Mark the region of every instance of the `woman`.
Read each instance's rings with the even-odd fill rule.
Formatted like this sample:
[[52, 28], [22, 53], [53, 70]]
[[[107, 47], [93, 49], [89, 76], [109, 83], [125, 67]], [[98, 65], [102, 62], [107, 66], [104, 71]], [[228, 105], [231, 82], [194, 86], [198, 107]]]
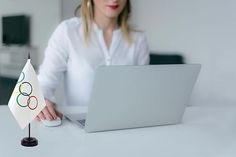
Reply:
[[53, 104], [55, 102], [54, 91], [60, 80], [64, 75], [65, 97], [65, 102], [69, 105], [86, 105], [89, 99], [91, 87], [95, 70], [102, 65], [141, 65], [148, 64], [149, 60], [149, 57], [147, 41], [143, 33], [135, 31], [130, 27], [128, 23], [131, 11], [131, 4], [130, 0], [82, 0], [79, 9], [80, 17], [75, 17], [61, 23], [56, 29], [50, 39], [45, 52], [45, 57], [43, 63], [40, 68], [39, 75], [39, 81], [43, 91], [46, 101], [46, 107], [37, 117], [38, 120], [52, 120], [63, 115], [57, 111]]

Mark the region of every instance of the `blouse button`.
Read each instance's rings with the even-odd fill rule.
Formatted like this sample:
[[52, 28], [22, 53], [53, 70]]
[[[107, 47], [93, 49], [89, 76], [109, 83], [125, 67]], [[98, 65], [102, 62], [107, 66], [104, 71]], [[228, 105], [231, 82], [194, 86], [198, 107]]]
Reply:
[[109, 57], [105, 59], [107, 60], [106, 61], [107, 65], [110, 65], [111, 63], [111, 58]]

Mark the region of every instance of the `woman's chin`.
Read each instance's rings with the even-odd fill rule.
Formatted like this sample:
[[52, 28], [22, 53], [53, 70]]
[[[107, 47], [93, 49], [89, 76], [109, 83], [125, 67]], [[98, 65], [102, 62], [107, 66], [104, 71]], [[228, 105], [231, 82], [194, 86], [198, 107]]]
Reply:
[[108, 13], [105, 15], [109, 18], [113, 18], [111, 19], [116, 18], [119, 16], [119, 13], [110, 13], [112, 12]]

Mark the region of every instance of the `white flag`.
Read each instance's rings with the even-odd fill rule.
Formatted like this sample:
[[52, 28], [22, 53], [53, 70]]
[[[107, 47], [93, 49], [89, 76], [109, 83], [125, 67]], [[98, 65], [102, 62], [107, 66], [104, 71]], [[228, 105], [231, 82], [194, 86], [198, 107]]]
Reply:
[[33, 67], [30, 62], [29, 58], [27, 62], [25, 65], [12, 94], [10, 99], [8, 103], [8, 105], [11, 111], [21, 128], [22, 129], [24, 129], [30, 122], [34, 120], [34, 119], [42, 110], [46, 105], [45, 102], [43, 95], [39, 86], [38, 80], [35, 72]]

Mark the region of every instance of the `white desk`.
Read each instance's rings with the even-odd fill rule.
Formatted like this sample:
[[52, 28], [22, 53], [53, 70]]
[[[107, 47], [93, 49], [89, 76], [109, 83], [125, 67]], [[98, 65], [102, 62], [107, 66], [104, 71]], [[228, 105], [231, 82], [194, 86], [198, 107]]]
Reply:
[[0, 113], [1, 117], [0, 122], [0, 157], [26, 157], [30, 156], [35, 157], [62, 157], [66, 156], [73, 157], [77, 156], [78, 157], [236, 157], [236, 106], [215, 107], [207, 106], [188, 107], [184, 116], [183, 123], [179, 125], [146, 128], [117, 131], [94, 133], [86, 133], [77, 126], [65, 120], [63, 122], [63, 126], [52, 128], [45, 127], [41, 124], [34, 122], [32, 125], [32, 135], [36, 137], [39, 141], [39, 146], [32, 148], [28, 148], [20, 146], [20, 140], [28, 134], [28, 128], [22, 131], [11, 114], [7, 106], [0, 106]]

